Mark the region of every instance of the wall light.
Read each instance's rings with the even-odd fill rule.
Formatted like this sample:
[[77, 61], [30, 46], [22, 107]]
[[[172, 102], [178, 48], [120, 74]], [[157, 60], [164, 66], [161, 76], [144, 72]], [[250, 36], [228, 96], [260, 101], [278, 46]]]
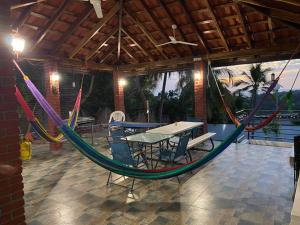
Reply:
[[198, 71], [194, 73], [194, 79], [196, 80], [200, 80], [201, 76], [200, 72]]
[[22, 53], [24, 51], [25, 45], [25, 40], [19, 37], [13, 37], [11, 43], [13, 51], [17, 53]]
[[125, 79], [121, 78], [121, 80], [120, 78], [118, 82], [119, 84], [119, 85], [123, 87], [127, 85], [127, 81]]
[[57, 72], [53, 72], [51, 76], [51, 80], [52, 82], [56, 82], [60, 80], [60, 76]]

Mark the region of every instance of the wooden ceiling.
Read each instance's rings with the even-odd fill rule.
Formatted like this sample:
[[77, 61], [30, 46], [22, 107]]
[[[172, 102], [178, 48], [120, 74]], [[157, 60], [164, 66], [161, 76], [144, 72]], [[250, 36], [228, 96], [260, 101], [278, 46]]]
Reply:
[[[117, 67], [126, 71], [136, 71], [140, 72], [157, 68], [162, 69], [178, 68], [182, 65], [190, 64], [196, 58], [206, 58], [226, 64], [286, 58], [299, 42], [300, 18], [300, 0], [126, 0], [122, 1], [110, 0], [102, 1], [102, 5], [104, 17], [98, 20], [91, 3], [79, 0], [47, 0], [36, 4], [20, 8], [12, 9], [12, 29], [18, 29], [19, 33], [27, 39], [27, 47], [25, 57], [38, 60], [52, 58], [72, 64], [76, 62], [80, 65], [89, 65], [92, 69], [107, 70]], [[169, 41], [169, 37], [172, 33], [172, 24], [177, 25], [176, 36], [178, 40], [196, 43], [199, 46], [175, 45], [167, 45], [160, 48], [156, 45]], [[27, 0], [21, 3], [32, 2]]]

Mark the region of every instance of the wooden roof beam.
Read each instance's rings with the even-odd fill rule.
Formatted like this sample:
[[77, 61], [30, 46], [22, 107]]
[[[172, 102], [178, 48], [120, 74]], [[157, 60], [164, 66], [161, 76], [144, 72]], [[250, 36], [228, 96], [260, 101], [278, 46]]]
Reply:
[[[152, 23], [157, 27], [159, 31], [163, 36], [166, 40], [166, 41], [170, 41], [169, 36], [165, 31], [165, 30], [161, 25], [155, 18], [155, 16], [153, 12], [153, 10], [149, 10], [149, 8], [146, 3], [145, 0], [139, 0], [143, 7], [145, 11], [148, 15], [151, 20]], [[180, 52], [176, 46], [175, 45], [171, 46], [173, 47], [175, 51], [178, 56], [181, 56]]]
[[118, 47], [116, 44], [115, 47], [110, 50], [102, 57], [101, 56], [102, 59], [100, 61], [101, 65], [114, 51], [116, 51]]
[[142, 51], [145, 56], [149, 57], [150, 61], [154, 61], [154, 59], [152, 55], [150, 54], [152, 53], [150, 53], [141, 46], [141, 44], [139, 44], [127, 30], [126, 30], [123, 26], [122, 31], [136, 46]]
[[33, 51], [42, 41], [51, 28], [56, 22], [60, 17], [70, 1], [71, 0], [64, 0], [62, 4], [58, 7], [54, 14], [49, 20], [45, 26], [43, 26], [43, 28], [38, 34], [38, 36], [35, 42], [31, 48], [31, 51]]
[[248, 31], [245, 20], [241, 12], [240, 7], [236, 2], [233, 2], [233, 6], [236, 10], [237, 14], [243, 29], [245, 35], [246, 41], [250, 49], [251, 48], [253, 47], [251, 39], [249, 36]]
[[101, 30], [103, 26], [105, 26], [108, 21], [112, 19], [112, 18], [120, 9], [120, 4], [118, 1], [111, 10], [96, 24], [92, 30], [90, 30], [75, 48], [71, 53], [69, 56], [69, 58], [73, 58], [91, 39]]
[[123, 9], [130, 18], [139, 28], [145, 35], [150, 41], [154, 46], [160, 53], [164, 58], [164, 59], [168, 59], [168, 57], [163, 51], [161, 47], [157, 46], [158, 44], [154, 38], [152, 36], [147, 30], [142, 23], [137, 20], [129, 10], [124, 8], [125, 9]]
[[85, 57], [85, 61], [87, 61], [93, 57], [106, 43], [109, 39], [113, 37], [118, 31], [118, 28], [117, 27], [111, 31], [107, 36], [107, 37], [103, 39], [103, 40], [99, 42], [96, 48], [94, 48], [94, 49], [90, 54]]
[[121, 48], [134, 62], [135, 63], [139, 63], [139, 60], [131, 54], [129, 50], [127, 49], [128, 48], [123, 45], [121, 47]]
[[22, 27], [25, 23], [27, 19], [28, 19], [31, 14], [32, 9], [34, 5], [32, 5], [30, 6], [23, 10], [23, 11], [18, 20], [14, 23], [13, 28], [14, 29], [20, 29], [20, 27]]
[[[283, 13], [277, 14], [273, 11], [275, 10], [273, 10], [266, 8], [244, 2], [244, 0], [239, 0], [239, 3], [258, 12], [263, 14], [276, 20], [282, 24], [283, 24], [291, 28], [296, 29], [299, 31], [300, 29], [300, 24], [296, 23], [296, 18], [294, 19], [295, 21], [293, 22], [289, 20], [291, 19], [287, 20], [281, 14]], [[298, 14], [297, 16], [299, 16]]]
[[77, 19], [66, 33], [67, 34], [63, 35], [61, 39], [56, 44], [57, 47], [54, 49], [53, 53], [55, 53], [59, 51], [64, 43], [70, 38], [70, 37], [80, 26], [91, 14], [92, 13], [94, 12], [94, 8], [90, 7], [82, 14], [82, 16]]
[[290, 4], [297, 6], [299, 6], [300, 8], [300, 4], [299, 0], [274, 0], [274, 1], [287, 3]]
[[204, 39], [201, 33], [201, 32], [195, 22], [191, 15], [190, 15], [185, 2], [184, 0], [180, 0], [179, 2], [178, 0], [178, 4], [180, 4], [181, 8], [183, 11], [190, 24], [191, 24], [194, 30], [199, 41], [203, 47], [206, 53], [210, 52], [209, 51], [209, 50], [206, 45], [204, 41]]
[[274, 45], [274, 42], [275, 36], [273, 32], [273, 25], [271, 17], [268, 17], [268, 22], [269, 32], [269, 36], [271, 44], [272, 45]]
[[215, 15], [215, 13], [214, 13], [212, 8], [209, 2], [209, 0], [205, 0], [207, 4], [210, 14], [215, 23], [216, 27], [217, 30], [222, 40], [227, 51], [229, 51], [229, 47], [227, 42], [225, 38], [222, 30]]
[[[170, 11], [168, 7], [164, 2], [165, 1], [159, 0], [158, 1], [159, 5], [166, 13], [168, 17], [171, 21], [171, 23], [176, 25], [177, 27], [177, 29], [183, 41], [188, 42], [183, 33], [180, 27], [177, 23], [175, 19]], [[190, 52], [193, 54], [193, 50], [191, 46], [187, 46]]]

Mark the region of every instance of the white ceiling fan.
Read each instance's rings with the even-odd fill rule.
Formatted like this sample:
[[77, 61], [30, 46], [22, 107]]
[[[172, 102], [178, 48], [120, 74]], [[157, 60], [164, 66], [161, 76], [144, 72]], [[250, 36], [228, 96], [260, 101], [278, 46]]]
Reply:
[[93, 6], [95, 11], [98, 18], [103, 18], [103, 16], [101, 4], [101, 0], [81, 0], [84, 1], [89, 1]]
[[157, 47], [158, 47], [171, 44], [180, 44], [185, 45], [196, 46], [199, 44], [188, 42], [176, 40], [176, 33], [177, 25], [173, 24], [172, 26], [173, 32], [173, 36], [169, 36], [169, 37], [171, 41], [161, 44], [157, 45]]
[[[89, 1], [93, 6], [95, 11], [98, 18], [103, 18], [103, 16], [101, 4], [101, 0], [80, 0], [83, 1]], [[21, 4], [13, 5], [11, 8], [11, 10], [14, 10], [15, 9], [24, 7], [32, 5], [39, 3], [45, 2], [47, 0], [35, 0], [37, 1], [33, 1]]]

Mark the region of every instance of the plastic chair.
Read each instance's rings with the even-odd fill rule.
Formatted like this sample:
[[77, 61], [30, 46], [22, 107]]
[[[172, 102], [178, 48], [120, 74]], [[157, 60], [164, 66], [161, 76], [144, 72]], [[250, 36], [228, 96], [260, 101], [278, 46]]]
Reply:
[[125, 116], [124, 112], [120, 111], [115, 111], [110, 114], [109, 123], [111, 123], [113, 121], [125, 121]]
[[[133, 155], [134, 153], [128, 144], [129, 143], [125, 140], [116, 140], [111, 137], [107, 137], [107, 140], [109, 144], [112, 154], [113, 159], [122, 163], [129, 166], [138, 167], [139, 164], [143, 162], [147, 165], [144, 161], [145, 159], [142, 154], [137, 154], [135, 158]], [[112, 176], [112, 172], [110, 170], [109, 175], [107, 182], [107, 186], [108, 185], [114, 181], [110, 182], [110, 180]], [[133, 178], [133, 179], [130, 191], [131, 191], [132, 193], [135, 180], [135, 178]], [[143, 161], [140, 161], [140, 156], [142, 156]]]

